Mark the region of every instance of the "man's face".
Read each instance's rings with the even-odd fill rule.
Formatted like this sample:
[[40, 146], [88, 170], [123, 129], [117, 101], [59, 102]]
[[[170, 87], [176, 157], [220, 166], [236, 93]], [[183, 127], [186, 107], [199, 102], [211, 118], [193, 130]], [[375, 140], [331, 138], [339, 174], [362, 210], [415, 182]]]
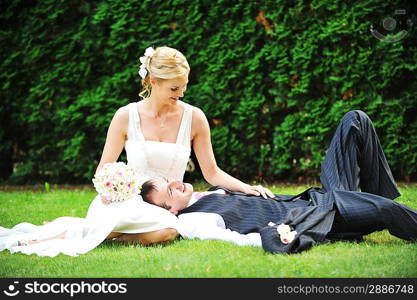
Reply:
[[150, 202], [156, 205], [168, 210], [174, 214], [178, 214], [178, 212], [186, 208], [189, 202], [193, 192], [193, 186], [188, 183], [184, 183], [180, 181], [172, 181], [170, 182], [164, 179], [156, 179], [152, 181], [156, 189], [150, 192], [149, 197]]

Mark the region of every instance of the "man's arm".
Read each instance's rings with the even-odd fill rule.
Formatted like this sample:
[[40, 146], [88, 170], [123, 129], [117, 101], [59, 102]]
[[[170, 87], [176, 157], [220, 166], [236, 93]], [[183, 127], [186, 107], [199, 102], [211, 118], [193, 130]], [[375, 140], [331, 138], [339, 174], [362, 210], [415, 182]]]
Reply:
[[176, 239], [179, 235], [178, 230], [171, 228], [166, 228], [164, 229], [158, 230], [150, 232], [139, 233], [133, 234], [121, 234], [113, 238], [113, 240], [118, 241], [132, 243], [138, 243], [146, 246], [156, 244], [165, 244], [171, 242]]
[[225, 228], [225, 224], [223, 218], [219, 215], [214, 213], [196, 212], [191, 213], [186, 213], [179, 215], [179, 222], [178, 231], [183, 238], [190, 239], [196, 238], [204, 240], [221, 240], [231, 242], [241, 246], [255, 246], [262, 247], [262, 243], [260, 234], [255, 232], [246, 234], [242, 234]]

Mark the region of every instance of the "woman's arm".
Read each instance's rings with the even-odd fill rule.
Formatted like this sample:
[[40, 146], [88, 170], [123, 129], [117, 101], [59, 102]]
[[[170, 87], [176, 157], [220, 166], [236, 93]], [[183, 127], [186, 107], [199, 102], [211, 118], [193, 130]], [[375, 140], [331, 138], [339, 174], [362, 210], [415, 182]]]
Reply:
[[209, 124], [205, 115], [200, 109], [194, 107], [192, 126], [192, 140], [193, 148], [195, 153], [204, 177], [206, 181], [212, 185], [218, 185], [226, 188], [232, 191], [238, 191], [253, 195], [262, 195], [265, 199], [268, 195], [271, 199], [275, 197], [270, 190], [259, 185], [255, 186], [248, 185], [226, 173], [218, 167], [215, 158], [212, 147]]
[[[107, 134], [105, 145], [102, 154], [100, 161], [96, 169], [96, 173], [104, 164], [109, 163], [116, 162], [121, 153], [123, 149], [124, 143], [127, 138], [127, 130], [129, 118], [129, 114], [127, 106], [125, 106], [118, 109], [113, 117], [108, 129]], [[102, 197], [101, 201], [105, 204], [109, 204], [109, 201]]]
[[96, 172], [106, 163], [113, 162], [117, 161], [118, 158], [123, 149], [124, 143], [127, 137], [127, 130], [129, 118], [129, 114], [127, 106], [125, 106], [118, 109], [113, 117], [113, 118], [108, 129], [106, 140], [102, 155], [98, 166]]

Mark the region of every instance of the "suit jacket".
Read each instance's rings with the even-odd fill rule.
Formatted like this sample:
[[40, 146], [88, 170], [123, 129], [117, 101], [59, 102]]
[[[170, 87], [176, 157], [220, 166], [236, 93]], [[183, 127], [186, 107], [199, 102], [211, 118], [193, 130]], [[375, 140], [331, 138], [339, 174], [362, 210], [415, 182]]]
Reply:
[[[227, 228], [240, 233], [245, 234], [252, 232], [259, 232], [262, 240], [262, 247], [267, 251], [273, 253], [295, 253], [306, 249], [318, 243], [328, 242], [326, 236], [332, 226], [335, 213], [334, 204], [334, 199], [327, 193], [318, 188], [310, 188], [300, 194], [296, 195], [276, 195], [277, 199], [267, 199], [257, 196], [248, 195], [238, 192], [232, 192], [228, 191], [226, 195], [214, 193], [203, 197], [192, 205], [179, 213], [198, 212], [210, 212], [220, 214], [225, 222]], [[297, 232], [296, 238], [290, 243], [286, 244], [281, 242], [279, 235], [277, 231], [277, 226], [283, 223], [289, 225]], [[215, 190], [221, 187], [214, 187], [209, 190]], [[268, 225], [271, 222], [276, 224], [272, 226]]]

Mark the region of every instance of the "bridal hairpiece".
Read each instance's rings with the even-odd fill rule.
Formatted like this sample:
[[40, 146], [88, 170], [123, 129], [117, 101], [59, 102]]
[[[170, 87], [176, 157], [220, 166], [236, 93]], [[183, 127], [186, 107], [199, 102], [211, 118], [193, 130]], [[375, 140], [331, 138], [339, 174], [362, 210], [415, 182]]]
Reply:
[[155, 52], [155, 51], [152, 47], [148, 47], [145, 51], [145, 52], [144, 56], [140, 57], [140, 60], [141, 64], [138, 72], [141, 78], [143, 79], [146, 77], [148, 70], [147, 72], [147, 67], [149, 63], [150, 58], [152, 57]]

